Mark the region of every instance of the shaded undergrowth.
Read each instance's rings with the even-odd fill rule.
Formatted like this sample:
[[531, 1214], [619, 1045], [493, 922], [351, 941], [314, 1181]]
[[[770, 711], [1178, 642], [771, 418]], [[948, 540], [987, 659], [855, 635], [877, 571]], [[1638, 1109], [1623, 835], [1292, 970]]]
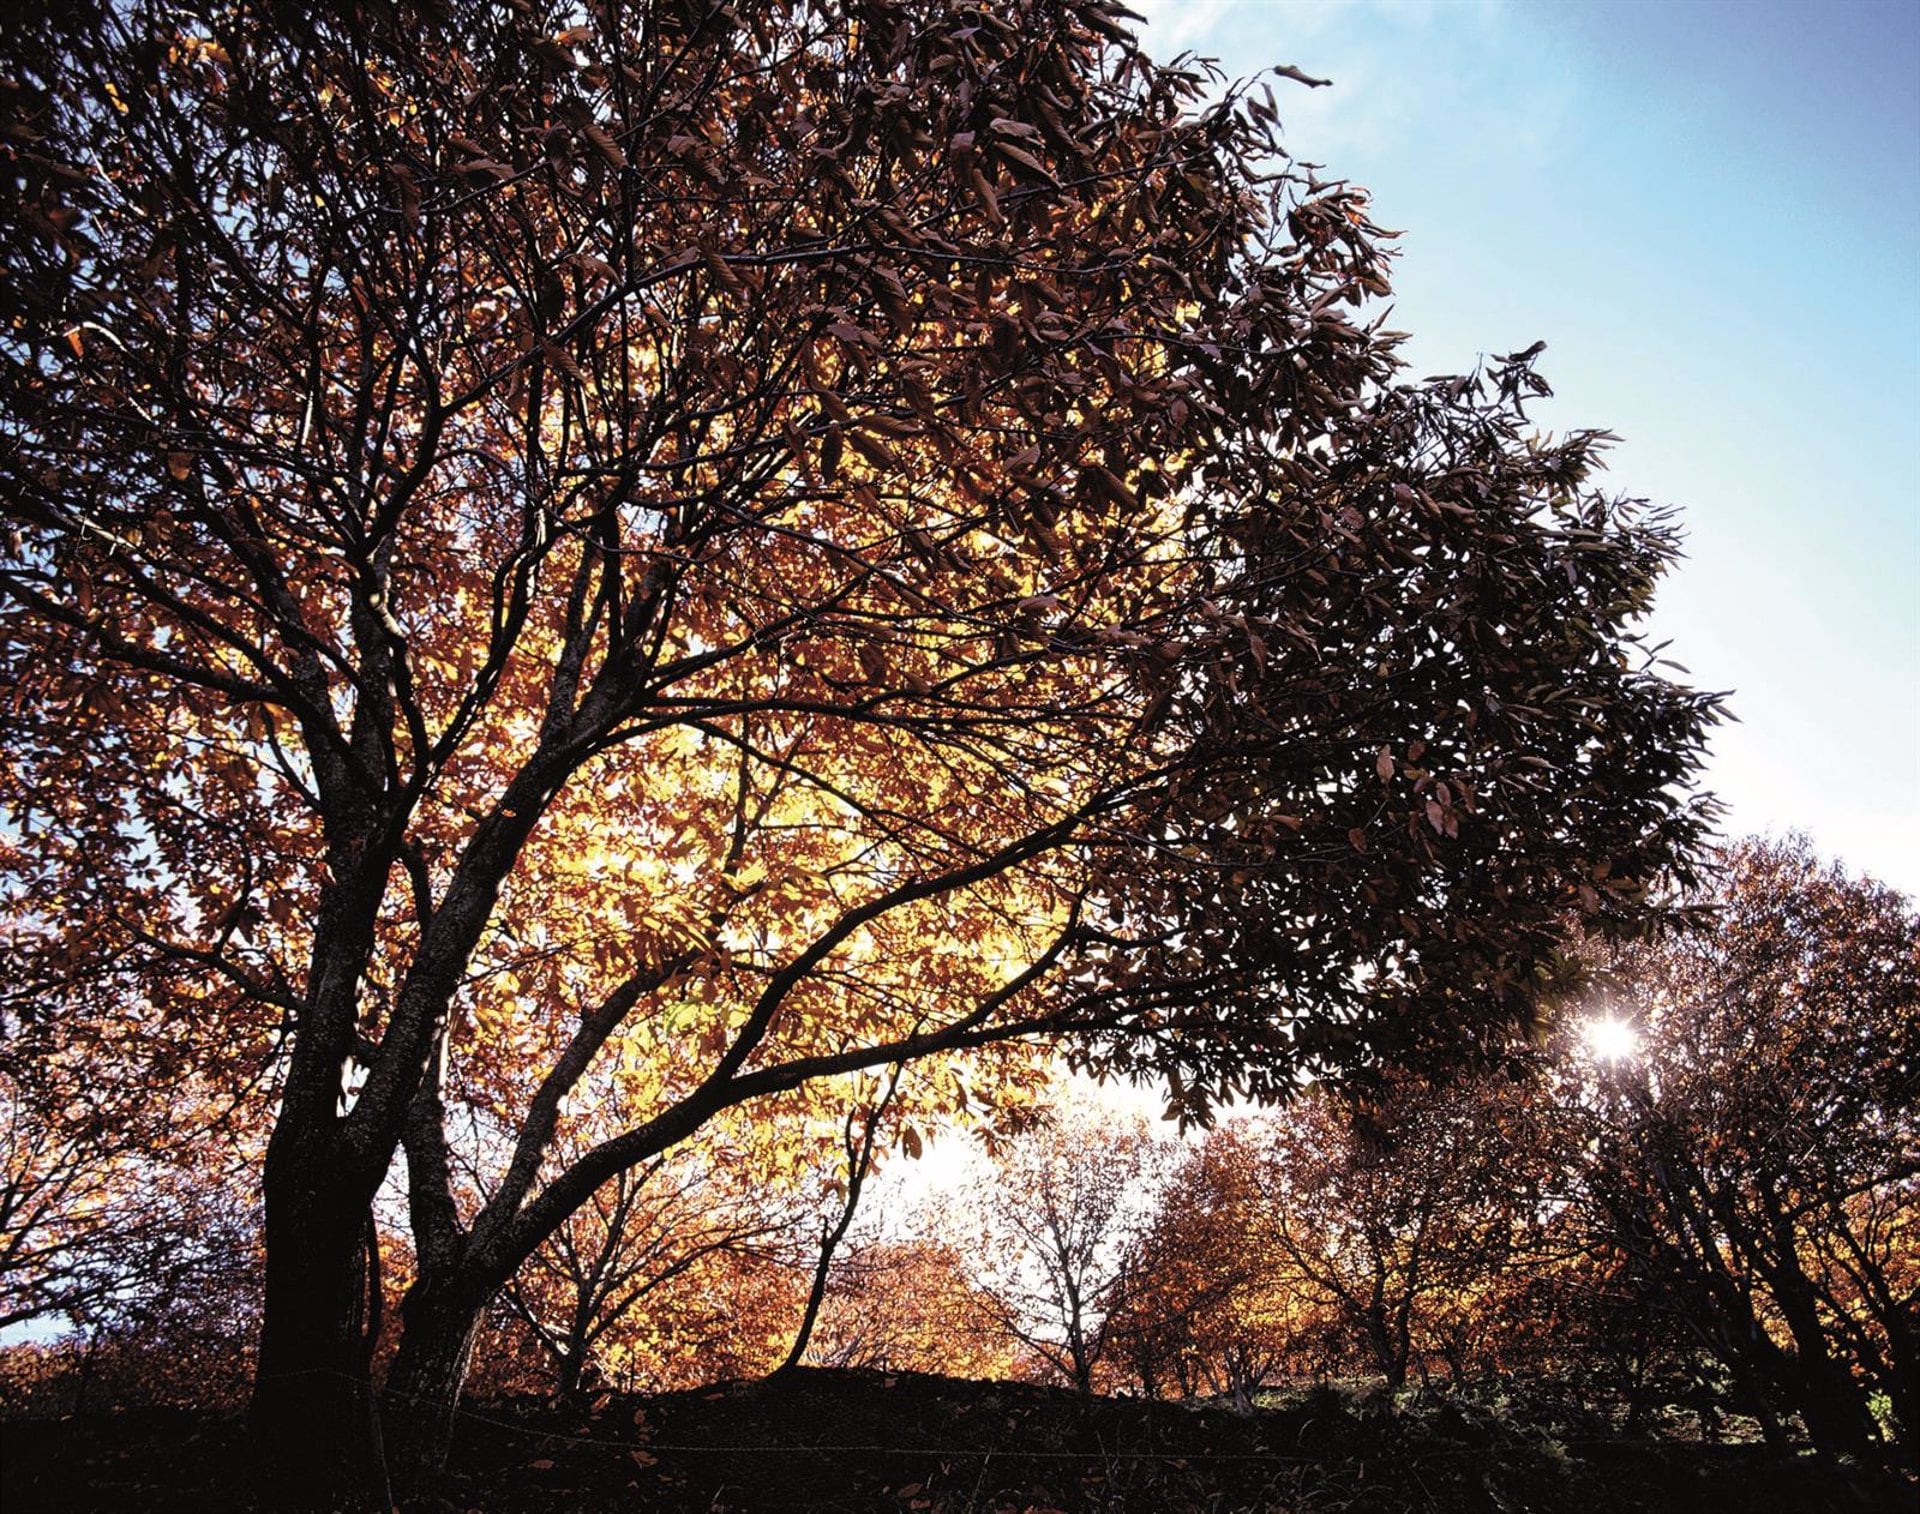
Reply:
[[[1911, 1509], [1915, 1484], [1891, 1472], [1840, 1467], [1763, 1448], [1552, 1433], [1462, 1401], [1428, 1400], [1408, 1407], [1327, 1390], [1249, 1414], [1132, 1399], [1092, 1399], [1029, 1384], [967, 1382], [919, 1374], [803, 1370], [766, 1381], [648, 1397], [606, 1394], [577, 1407], [532, 1400], [470, 1405], [463, 1411], [447, 1475], [419, 1509], [501, 1511], [913, 1511], [919, 1514], [1230, 1514], [1246, 1510], [1311, 1514], [1701, 1514], [1814, 1514]], [[37, 1510], [252, 1510], [239, 1424], [171, 1410], [48, 1421], [17, 1420], [0, 1427], [8, 1514]]]

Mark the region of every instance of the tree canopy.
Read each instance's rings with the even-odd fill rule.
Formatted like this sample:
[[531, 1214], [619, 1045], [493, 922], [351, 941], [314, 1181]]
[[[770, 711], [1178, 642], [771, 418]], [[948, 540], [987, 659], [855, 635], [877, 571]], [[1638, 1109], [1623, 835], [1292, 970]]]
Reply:
[[1595, 1154], [1585, 1185], [1594, 1222], [1621, 1251], [1628, 1281], [1661, 1318], [1720, 1362], [1747, 1408], [1775, 1440], [1785, 1417], [1798, 1414], [1814, 1444], [1831, 1453], [1864, 1456], [1884, 1438], [1913, 1458], [1920, 1412], [1915, 1383], [1920, 1373], [1920, 1265], [1914, 1237], [1920, 1185], [1920, 922], [1909, 899], [1816, 858], [1804, 840], [1744, 843], [1729, 856], [1713, 933], [1621, 951], [1610, 1011], [1638, 1029], [1639, 1053], [1597, 1069], [1580, 1115]]
[[[450, 1402], [484, 1301], [600, 1188], [748, 1101], [832, 1100], [835, 1075], [971, 1049], [926, 1074], [925, 1107], [988, 1109], [1036, 1036], [1063, 1041], [1094, 1069], [1163, 1076], [1190, 1116], [1227, 1091], [1282, 1096], [1301, 1069], [1361, 1072], [1393, 1058], [1493, 1057], [1529, 1018], [1572, 916], [1626, 931], [1659, 918], [1658, 878], [1686, 865], [1706, 816], [1687, 792], [1716, 703], [1664, 678], [1634, 628], [1676, 543], [1667, 517], [1592, 488], [1602, 433], [1536, 436], [1523, 407], [1546, 388], [1523, 353], [1478, 373], [1408, 385], [1378, 316], [1388, 259], [1363, 193], [1286, 157], [1272, 91], [1149, 60], [1098, 0], [348, 5], [130, 2], [11, 22], [3, 111], [0, 638], [9, 944], [22, 964], [4, 991], [10, 1057], [85, 1037], [107, 1083], [224, 1087], [268, 1141], [260, 1421], [323, 1456], [359, 1423], [373, 1198], [403, 1150], [419, 1278], [408, 1298], [392, 1405]], [[622, 1117], [568, 1145], [586, 1090]], [[464, 1161], [492, 1168], [469, 1202], [453, 1176]]]

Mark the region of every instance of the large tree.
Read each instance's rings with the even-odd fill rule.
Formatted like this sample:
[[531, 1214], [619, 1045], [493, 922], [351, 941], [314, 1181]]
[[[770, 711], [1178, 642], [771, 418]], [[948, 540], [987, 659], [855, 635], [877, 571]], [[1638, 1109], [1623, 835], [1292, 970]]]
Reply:
[[[1388, 288], [1365, 196], [1282, 155], [1272, 97], [1147, 60], [1100, 0], [342, 4], [83, 2], [6, 23], [0, 226], [0, 602], [12, 1039], [86, 1034], [86, 1005], [111, 1000], [134, 1036], [92, 1040], [101, 1078], [166, 1071], [121, 1049], [158, 1036], [178, 1071], [263, 1090], [266, 1277], [256, 1419], [284, 1465], [340, 1466], [367, 1426], [373, 1198], [403, 1150], [418, 1266], [389, 1388], [389, 1450], [431, 1460], [487, 1299], [598, 1190], [746, 1101], [832, 1095], [831, 1075], [1050, 1035], [1102, 1068], [1167, 1074], [1183, 1107], [1393, 1055], [1492, 1054], [1527, 1016], [1570, 914], [1628, 927], [1702, 825], [1685, 792], [1713, 703], [1659, 678], [1631, 629], [1675, 546], [1667, 521], [1587, 486], [1601, 437], [1534, 438], [1521, 407], [1542, 385], [1523, 355], [1483, 375], [1397, 386], [1393, 336], [1354, 313]], [[587, 1074], [620, 1086], [626, 1126], [555, 1162]], [[455, 1132], [492, 1168], [478, 1207], [457, 1202]], [[941, 1074], [955, 1108], [1017, 1061]]]

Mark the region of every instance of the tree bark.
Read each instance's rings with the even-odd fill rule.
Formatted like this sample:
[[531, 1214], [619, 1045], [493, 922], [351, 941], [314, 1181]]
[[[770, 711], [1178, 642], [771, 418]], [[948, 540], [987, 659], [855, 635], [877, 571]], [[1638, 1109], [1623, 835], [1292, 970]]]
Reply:
[[423, 1277], [410, 1288], [401, 1307], [404, 1332], [383, 1395], [388, 1452], [396, 1484], [410, 1495], [424, 1490], [445, 1465], [451, 1446], [456, 1412], [486, 1297], [443, 1280]]
[[365, 1210], [315, 1178], [307, 1162], [292, 1170], [270, 1160], [265, 1187], [265, 1288], [263, 1325], [250, 1418], [263, 1490], [277, 1508], [388, 1508], [389, 1504], [376, 1411], [370, 1386], [368, 1341], [363, 1331], [368, 1281]]

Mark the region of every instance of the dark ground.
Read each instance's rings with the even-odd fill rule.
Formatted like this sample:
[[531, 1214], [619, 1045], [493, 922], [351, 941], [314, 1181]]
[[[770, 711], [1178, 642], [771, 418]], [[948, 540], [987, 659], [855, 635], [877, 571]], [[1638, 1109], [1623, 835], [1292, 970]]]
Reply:
[[[1563, 1440], [1455, 1404], [1390, 1414], [1327, 1393], [1249, 1416], [1127, 1399], [1080, 1400], [1063, 1391], [1018, 1384], [964, 1382], [922, 1375], [803, 1370], [786, 1379], [655, 1397], [604, 1396], [587, 1410], [521, 1403], [468, 1406], [439, 1497], [407, 1511], [804, 1511], [922, 1511], [928, 1514], [1237, 1514], [1253, 1511], [1350, 1514], [1910, 1514], [1919, 1504], [1912, 1479], [1841, 1471], [1759, 1448], [1581, 1438]], [[255, 1509], [238, 1474], [243, 1446], [237, 1422], [156, 1411], [0, 1424], [0, 1494], [7, 1514], [45, 1510], [204, 1511]]]

